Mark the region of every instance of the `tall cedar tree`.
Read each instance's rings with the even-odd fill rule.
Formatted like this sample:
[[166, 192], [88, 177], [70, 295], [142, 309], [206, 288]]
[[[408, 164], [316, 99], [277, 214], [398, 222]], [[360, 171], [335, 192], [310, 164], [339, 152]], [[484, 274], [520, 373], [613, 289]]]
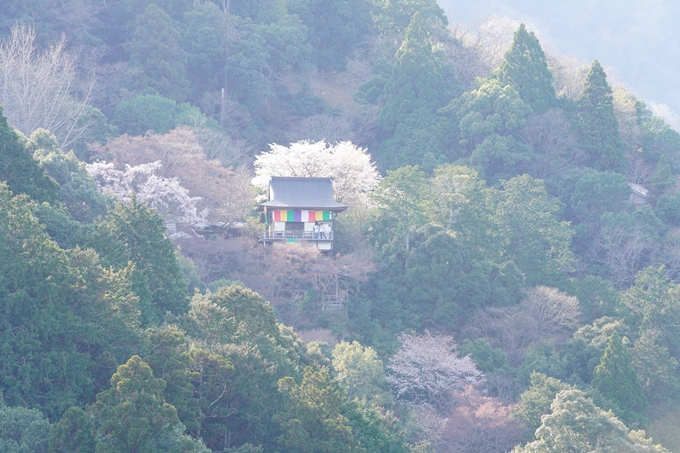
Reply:
[[578, 105], [578, 117], [580, 133], [580, 145], [586, 153], [586, 164], [598, 170], [603, 171], [609, 170], [621, 173], [625, 170], [625, 146], [619, 135], [619, 124], [614, 112], [613, 97], [611, 88], [607, 81], [605, 72], [599, 62], [595, 60], [587, 77], [583, 93]]
[[622, 410], [622, 418], [628, 424], [643, 426], [648, 423], [647, 413], [648, 407], [648, 401], [644, 395], [643, 390], [625, 347], [616, 330], [610, 338], [599, 365], [595, 368], [592, 384], [602, 395], [614, 401]]
[[52, 179], [48, 177], [38, 163], [25, 148], [16, 132], [8, 123], [7, 119], [3, 114], [2, 106], [0, 106], [0, 182], [5, 181], [8, 187], [15, 195], [24, 194], [39, 202], [54, 202], [58, 200], [57, 192], [59, 187]]
[[12, 406], [39, 406], [44, 413], [53, 419], [61, 415], [66, 409], [76, 404], [79, 397], [91, 397], [92, 386], [89, 370], [93, 364], [85, 351], [87, 342], [93, 340], [73, 309], [78, 303], [79, 290], [82, 286], [82, 280], [65, 252], [49, 239], [32, 213], [27, 195], [13, 197], [5, 184], [0, 183], [0, 305], [2, 312], [0, 319], [0, 385], [3, 400]]
[[155, 378], [151, 369], [139, 356], [134, 355], [125, 364], [118, 367], [117, 371], [111, 378], [111, 388], [97, 395], [97, 402], [87, 409], [94, 415], [98, 426], [97, 433], [97, 452], [116, 453], [139, 452], [150, 452], [157, 451], [153, 446], [153, 438], [170, 431], [179, 421], [175, 407], [167, 403], [164, 398], [166, 383], [163, 379]]
[[132, 288], [140, 300], [140, 307], [143, 325], [160, 323], [167, 310], [176, 315], [188, 310], [188, 300], [187, 287], [174, 254], [173, 244], [166, 237], [163, 219], [152, 209], [145, 206], [134, 198], [130, 206], [119, 203], [110, 211], [104, 219], [96, 224], [97, 231], [91, 245], [101, 256], [103, 264], [118, 269], [123, 269], [131, 262], [135, 267], [131, 276]]
[[516, 89], [525, 103], [532, 107], [534, 113], [543, 113], [556, 102], [556, 96], [552, 81], [552, 74], [548, 68], [546, 57], [535, 34], [527, 31], [525, 25], [521, 24], [519, 28], [515, 33], [513, 42], [499, 68], [492, 75], [504, 85], [511, 85]]
[[405, 39], [396, 54], [396, 62], [390, 79], [386, 85], [385, 90], [386, 102], [379, 115], [378, 122], [385, 136], [389, 136], [393, 134], [399, 124], [415, 111], [422, 108], [433, 112], [447, 103], [446, 87], [440, 66], [433, 56], [427, 25], [418, 11], [413, 17], [406, 31]]

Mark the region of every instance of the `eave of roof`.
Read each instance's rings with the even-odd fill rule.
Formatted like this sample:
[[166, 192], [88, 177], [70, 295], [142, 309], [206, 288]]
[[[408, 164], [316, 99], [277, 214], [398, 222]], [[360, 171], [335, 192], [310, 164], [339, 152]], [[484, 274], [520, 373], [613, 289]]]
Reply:
[[259, 205], [257, 210], [261, 211], [266, 207], [270, 209], [313, 210], [328, 210], [336, 212], [340, 212], [347, 209], [347, 205], [336, 202], [333, 197], [333, 193], [332, 182], [330, 178], [275, 177], [272, 177], [269, 188], [269, 196], [270, 200]]

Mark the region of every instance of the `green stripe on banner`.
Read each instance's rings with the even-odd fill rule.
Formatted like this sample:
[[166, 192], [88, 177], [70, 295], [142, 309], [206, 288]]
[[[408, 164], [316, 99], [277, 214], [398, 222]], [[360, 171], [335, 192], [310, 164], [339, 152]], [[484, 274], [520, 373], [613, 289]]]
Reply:
[[287, 217], [286, 221], [289, 222], [294, 222], [295, 220], [295, 211], [291, 210], [288, 210], [287, 213]]
[[330, 211], [323, 211], [323, 221], [330, 221], [331, 219], [331, 215]]

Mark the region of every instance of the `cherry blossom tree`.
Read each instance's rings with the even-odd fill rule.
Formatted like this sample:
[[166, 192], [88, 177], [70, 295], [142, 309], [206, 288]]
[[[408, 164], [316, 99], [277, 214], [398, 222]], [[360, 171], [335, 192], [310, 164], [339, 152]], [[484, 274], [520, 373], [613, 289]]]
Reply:
[[484, 376], [476, 367], [470, 356], [459, 358], [455, 352], [455, 346], [452, 337], [444, 335], [432, 335], [428, 332], [424, 335], [410, 335], [403, 333], [399, 337], [401, 348], [390, 358], [386, 367], [388, 371], [387, 381], [392, 386], [396, 399], [418, 405], [429, 404], [441, 410], [446, 410], [452, 402], [453, 392], [462, 390], [469, 386], [478, 387], [485, 382]]
[[182, 223], [203, 223], [207, 214], [207, 208], [199, 212], [198, 203], [202, 197], [191, 197], [187, 189], [181, 186], [178, 178], [166, 178], [155, 174], [162, 166], [160, 161], [134, 166], [126, 165], [124, 170], [117, 170], [115, 164], [104, 161], [86, 165], [88, 172], [96, 182], [100, 191], [104, 193], [110, 193], [127, 204], [132, 201], [132, 197], [136, 197], [137, 201], [141, 201], [152, 207], [165, 209], [167, 215]]
[[209, 209], [208, 221], [212, 223], [222, 222], [226, 229], [245, 219], [254, 205], [255, 195], [250, 182], [251, 173], [243, 167], [235, 169], [223, 165], [219, 160], [211, 158], [205, 146], [209, 146], [194, 129], [179, 127], [163, 135], [151, 134], [141, 137], [121, 136], [102, 145], [94, 144], [89, 147], [96, 159], [115, 163], [118, 168], [123, 168], [126, 164], [132, 167], [157, 161], [163, 165], [156, 170], [157, 175], [169, 179], [178, 178], [182, 185], [193, 197], [200, 197], [200, 210]]
[[295, 142], [288, 147], [272, 143], [269, 150], [257, 156], [254, 163], [256, 175], [252, 182], [257, 187], [264, 190], [268, 187], [269, 181], [272, 176], [308, 177], [329, 177], [333, 179], [335, 200], [352, 204], [365, 201], [367, 195], [377, 187], [380, 180], [380, 176], [366, 149], [358, 147], [347, 140], [331, 145], [322, 140], [318, 142], [304, 141]]

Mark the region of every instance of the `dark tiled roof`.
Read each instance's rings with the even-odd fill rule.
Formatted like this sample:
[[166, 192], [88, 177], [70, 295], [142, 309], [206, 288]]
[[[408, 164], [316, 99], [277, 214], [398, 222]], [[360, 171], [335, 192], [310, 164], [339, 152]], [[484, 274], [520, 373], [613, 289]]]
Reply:
[[261, 204], [258, 210], [262, 210], [265, 205], [270, 209], [327, 210], [339, 212], [345, 210], [347, 206], [336, 202], [333, 197], [333, 190], [331, 178], [312, 178], [290, 177], [272, 177], [270, 181], [269, 190], [269, 201]]

